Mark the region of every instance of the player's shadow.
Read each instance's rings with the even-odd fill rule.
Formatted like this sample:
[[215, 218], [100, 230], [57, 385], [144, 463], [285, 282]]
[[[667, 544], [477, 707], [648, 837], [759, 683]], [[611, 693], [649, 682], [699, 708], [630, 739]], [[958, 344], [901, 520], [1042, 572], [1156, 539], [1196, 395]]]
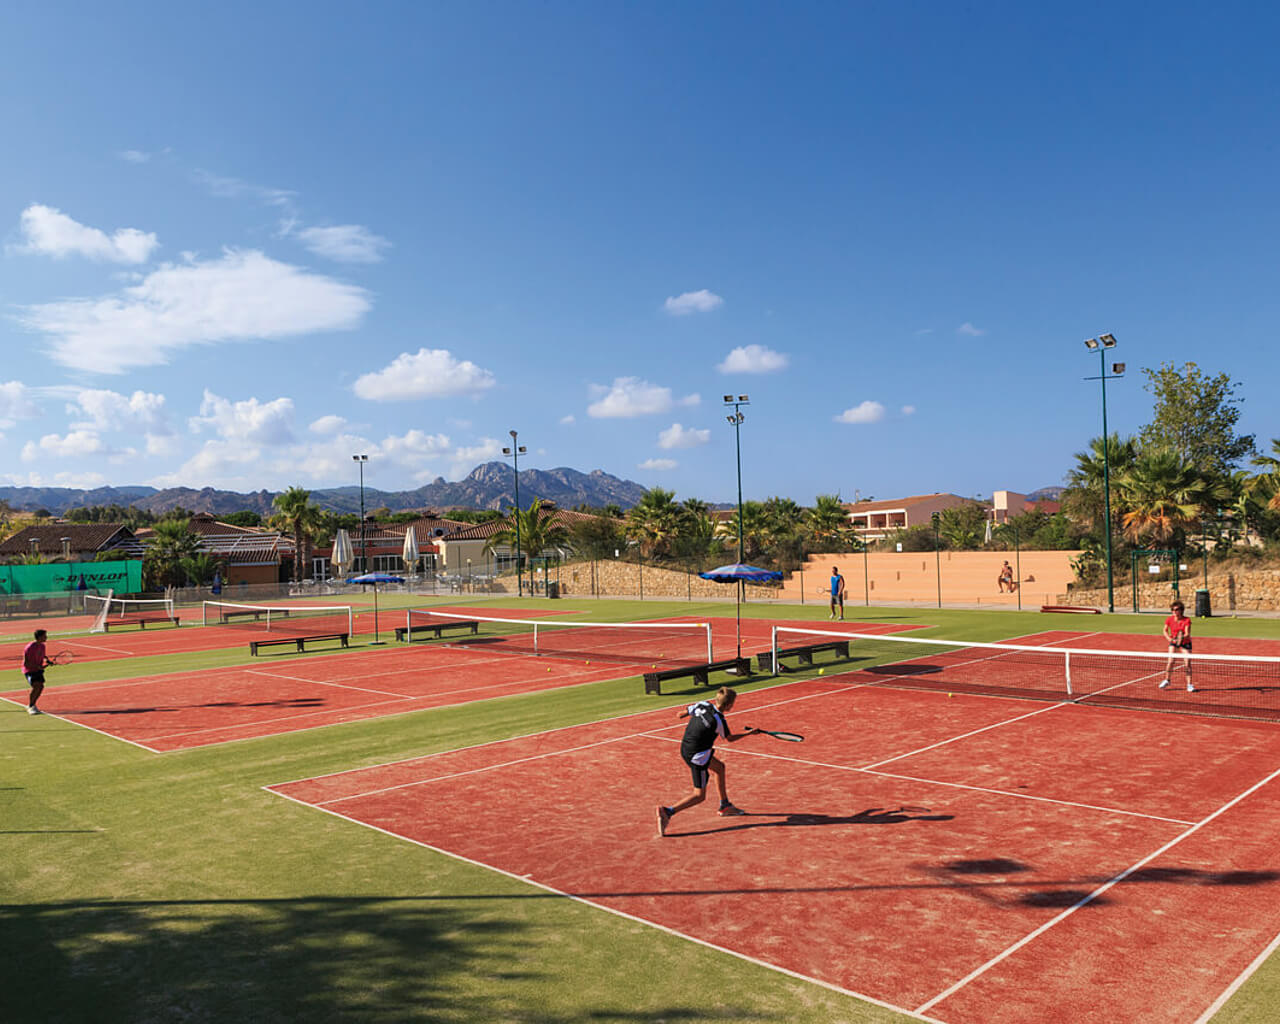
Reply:
[[326, 706], [322, 698], [294, 698], [294, 699], [260, 701], [233, 701], [211, 702], [186, 705], [160, 706], [142, 706], [122, 708], [94, 709], [56, 712], [62, 715], [89, 716], [100, 715], [122, 715], [183, 712], [198, 708], [251, 708], [268, 707], [288, 709], [304, 709], [321, 708]]
[[696, 831], [673, 833], [671, 837], [713, 834], [750, 829], [768, 828], [819, 827], [845, 825], [893, 825], [916, 821], [949, 821], [954, 819], [954, 815], [932, 813], [928, 808], [914, 807], [902, 807], [895, 809], [872, 807], [849, 815], [834, 815], [810, 812], [788, 812], [751, 811], [732, 819], [733, 824]]

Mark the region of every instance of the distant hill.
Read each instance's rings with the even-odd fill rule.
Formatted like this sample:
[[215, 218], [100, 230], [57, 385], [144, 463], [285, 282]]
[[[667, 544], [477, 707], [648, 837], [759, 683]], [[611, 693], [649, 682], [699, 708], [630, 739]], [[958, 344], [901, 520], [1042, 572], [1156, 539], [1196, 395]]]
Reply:
[[1056, 501], [1060, 500], [1062, 492], [1067, 488], [1061, 485], [1055, 485], [1041, 488], [1031, 492], [1027, 496], [1030, 500], [1037, 501]]
[[[171, 488], [160, 490], [142, 485], [85, 490], [62, 488], [0, 487], [0, 498], [19, 510], [45, 509], [58, 516], [75, 507], [118, 504], [161, 513], [180, 506], [191, 511], [225, 514], [247, 509], [265, 516], [274, 512], [272, 501], [279, 492], [260, 491], [245, 493], [208, 488]], [[480, 465], [460, 481], [451, 482], [440, 478], [417, 490], [394, 492], [365, 487], [365, 510], [387, 507], [394, 511], [427, 508], [501, 509], [514, 504], [514, 479], [511, 467], [499, 461]], [[520, 472], [520, 500], [525, 507], [536, 498], [553, 501], [562, 507], [615, 504], [625, 509], [637, 504], [647, 489], [641, 485], [597, 470], [587, 473], [564, 467], [551, 470], [527, 470]], [[312, 502], [336, 512], [360, 512], [359, 486], [312, 490]]]

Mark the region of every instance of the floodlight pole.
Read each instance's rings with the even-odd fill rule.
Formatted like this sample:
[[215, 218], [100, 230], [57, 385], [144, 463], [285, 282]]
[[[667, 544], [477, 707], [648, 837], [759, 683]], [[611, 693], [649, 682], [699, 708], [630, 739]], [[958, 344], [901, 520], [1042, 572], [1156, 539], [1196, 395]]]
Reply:
[[511, 456], [513, 460], [515, 506], [513, 517], [515, 522], [517, 587], [518, 596], [522, 596], [521, 549], [520, 524], [519, 517], [521, 509], [519, 495], [518, 462], [518, 455], [526, 452], [528, 448], [518, 445], [518, 434], [516, 430], [509, 430], [513, 445], [502, 449], [504, 456]]
[[[1109, 476], [1109, 440], [1106, 405], [1106, 390], [1105, 385], [1108, 378], [1105, 361], [1106, 350], [1115, 347], [1117, 343], [1113, 334], [1105, 333], [1096, 338], [1086, 339], [1085, 344], [1088, 349], [1098, 351], [1100, 359], [1100, 375], [1097, 379], [1101, 381], [1102, 436], [1104, 467], [1104, 497], [1105, 549], [1107, 576], [1108, 612], [1114, 612], [1114, 592], [1112, 550], [1112, 527]], [[1119, 379], [1124, 369], [1124, 363], [1113, 364], [1114, 375], [1109, 379]], [[1084, 378], [1088, 380], [1096, 378]]]
[[367, 538], [365, 522], [365, 504], [363, 478], [363, 468], [368, 459], [367, 454], [352, 455], [352, 459], [359, 465], [360, 522], [362, 572], [366, 573], [370, 572], [367, 554]]
[[740, 427], [745, 418], [740, 407], [749, 404], [749, 395], [724, 395], [723, 400], [726, 407], [733, 407], [734, 413], [725, 417], [735, 430], [735, 442], [737, 473], [738, 547], [738, 563], [744, 563], [744, 548], [743, 513], [740, 433]]

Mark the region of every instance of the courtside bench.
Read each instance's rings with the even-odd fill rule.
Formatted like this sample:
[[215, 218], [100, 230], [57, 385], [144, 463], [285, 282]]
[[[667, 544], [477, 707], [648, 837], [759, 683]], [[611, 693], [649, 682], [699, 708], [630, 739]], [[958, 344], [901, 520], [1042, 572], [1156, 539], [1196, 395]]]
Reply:
[[445, 630], [468, 630], [472, 634], [478, 634], [479, 622], [474, 620], [460, 620], [448, 622], [421, 624], [410, 627], [396, 627], [395, 632], [396, 640], [402, 642], [412, 642], [420, 634], [433, 633], [436, 638], [440, 638]]
[[272, 646], [295, 644], [297, 652], [302, 653], [305, 649], [305, 644], [309, 642], [335, 640], [339, 641], [342, 648], [349, 648], [349, 635], [346, 631], [341, 633], [317, 634], [301, 636], [274, 638], [263, 640], [250, 641], [249, 648], [251, 655], [256, 656], [260, 648]]
[[163, 617], [139, 618], [125, 618], [107, 619], [103, 624], [104, 631], [108, 631], [113, 626], [136, 626], [143, 629], [149, 624], [162, 623], [171, 624], [175, 627], [180, 626], [180, 616], [165, 616]]
[[690, 665], [652, 671], [644, 673], [645, 693], [661, 694], [661, 683], [665, 680], [692, 677], [695, 683], [709, 685], [709, 673], [716, 671], [732, 672], [744, 677], [751, 675], [751, 657], [734, 657], [704, 664]]
[[[814, 654], [832, 650], [838, 657], [847, 660], [850, 656], [850, 640], [833, 640], [781, 648], [777, 651], [779, 670], [783, 670], [782, 658], [795, 657], [803, 664], [814, 665]], [[760, 670], [773, 673], [773, 651], [763, 651], [757, 657]]]

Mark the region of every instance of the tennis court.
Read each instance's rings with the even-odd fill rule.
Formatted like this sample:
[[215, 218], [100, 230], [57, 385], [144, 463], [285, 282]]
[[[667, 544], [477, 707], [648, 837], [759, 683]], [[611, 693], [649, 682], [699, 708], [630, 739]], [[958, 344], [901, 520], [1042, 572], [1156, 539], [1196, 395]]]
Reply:
[[268, 787], [277, 794], [768, 966], [930, 1020], [954, 1022], [1197, 1021], [1243, 977], [1280, 932], [1280, 881], [1271, 838], [1280, 803], [1280, 728], [1266, 722], [1141, 713], [1120, 708], [915, 689], [856, 671], [745, 693], [731, 716], [733, 723], [806, 733], [801, 745], [755, 736], [719, 748], [728, 767], [730, 795], [748, 816], [719, 819], [713, 800], [675, 816], [666, 838], [657, 838], [653, 808], [688, 791], [687, 771], [677, 757], [682, 727], [670, 708], [370, 768]]

